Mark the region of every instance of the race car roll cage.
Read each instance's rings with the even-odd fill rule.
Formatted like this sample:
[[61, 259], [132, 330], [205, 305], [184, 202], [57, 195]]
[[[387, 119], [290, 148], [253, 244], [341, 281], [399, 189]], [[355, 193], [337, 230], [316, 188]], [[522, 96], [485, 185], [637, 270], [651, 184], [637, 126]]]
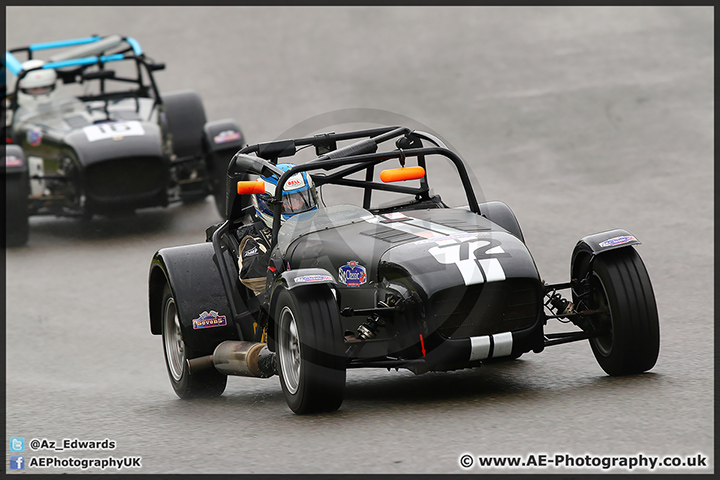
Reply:
[[[227, 184], [226, 220], [210, 236], [217, 259], [223, 258], [220, 238], [227, 233], [231, 225], [253, 209], [252, 205], [240, 208], [236, 184], [249, 173], [268, 177], [274, 174], [279, 177], [272, 202], [274, 211], [270, 251], [276, 246], [282, 217], [282, 192], [287, 181], [295, 174], [315, 170], [329, 171], [341, 167], [345, 168], [329, 175], [319, 174], [311, 175], [316, 186], [331, 184], [347, 186], [364, 189], [363, 208], [370, 211], [372, 190], [378, 190], [415, 195], [415, 201], [408, 205], [430, 200], [426, 174], [420, 180], [420, 188], [374, 182], [375, 166], [389, 160], [398, 159], [403, 169], [407, 158], [416, 157], [419, 166], [425, 169], [427, 155], [440, 155], [450, 160], [456, 167], [468, 201], [468, 209], [478, 215], [482, 214], [473, 189], [470, 177], [463, 160], [434, 135], [405, 127], [393, 126], [342, 133], [324, 133], [309, 137], [274, 141], [247, 146], [237, 152], [228, 165]], [[558, 290], [572, 289], [577, 296], [582, 298], [587, 292], [588, 279], [574, 279], [569, 282], [552, 284], [543, 282], [545, 293], [543, 314], [545, 322], [550, 319], [573, 323], [582, 330], [572, 332], [544, 333], [544, 347], [589, 339], [606, 333], [595, 328], [587, 317], [605, 312], [594, 310], [576, 311], [573, 304], [559, 294]], [[283, 171], [276, 167], [279, 158], [294, 156], [300, 147], [315, 146], [317, 158]], [[397, 150], [376, 153], [379, 144], [397, 137], [396, 144]], [[364, 169], [367, 173], [364, 181], [344, 178]], [[231, 293], [227, 291], [231, 312], [236, 319], [238, 312]], [[337, 149], [337, 141], [365, 138], [365, 139]], [[353, 316], [371, 313], [374, 309], [367, 309], [348, 313]], [[230, 275], [224, 262], [218, 261], [223, 275]], [[435, 147], [423, 147], [421, 139], [433, 143]], [[224, 280], [223, 284], [228, 291], [232, 282]]]
[[[300, 139], [275, 142], [245, 147], [237, 154], [257, 153], [274, 165], [279, 156], [291, 156], [295, 154], [298, 146], [314, 145], [319, 156], [311, 161], [296, 166], [286, 171], [274, 171], [279, 177], [273, 201], [274, 211], [271, 248], [276, 244], [282, 216], [282, 195], [285, 184], [289, 178], [298, 173], [313, 170], [321, 170], [329, 171], [339, 167], [348, 167], [329, 175], [311, 175], [316, 186], [331, 184], [360, 188], [364, 190], [363, 209], [370, 210], [372, 191], [376, 190], [415, 195], [416, 201], [429, 200], [429, 188], [425, 174], [421, 179], [421, 187], [409, 187], [374, 181], [375, 166], [389, 160], [398, 159], [403, 169], [408, 157], [417, 157], [419, 167], [426, 169], [426, 155], [438, 154], [447, 158], [456, 166], [464, 188], [470, 210], [475, 213], [481, 213], [465, 165], [458, 155], [451, 151], [438, 139], [426, 133], [412, 130], [406, 127], [386, 127], [341, 134], [324, 134]], [[403, 136], [396, 142], [398, 149], [394, 151], [375, 153], [379, 144], [397, 137]], [[338, 140], [347, 140], [363, 137], [368, 138], [344, 147], [332, 149]], [[366, 171], [365, 181], [344, 178], [362, 170]], [[430, 148], [419, 148], [421, 138], [432, 142], [437, 146]]]
[[[17, 77], [14, 90], [10, 96], [11, 102], [10, 108], [13, 112], [18, 109], [17, 94], [20, 82], [29, 72], [42, 69], [54, 69], [64, 84], [81, 83], [87, 80], [100, 80], [100, 94], [77, 97], [83, 102], [97, 100], [106, 102], [115, 98], [139, 97], [154, 98], [156, 106], [162, 103], [161, 96], [151, 72], [165, 69], [165, 63], [156, 63], [144, 54], [139, 43], [133, 38], [114, 35], [104, 37], [94, 36], [58, 41], [32, 44], [28, 46], [14, 48], [6, 51], [5, 62], [9, 71]], [[24, 70], [21, 61], [16, 58], [15, 53], [25, 53], [28, 61], [33, 59], [33, 53], [42, 50], [57, 49], [67, 47], [76, 47], [50, 57], [49, 62], [40, 67]], [[135, 61], [138, 78], [115, 77], [115, 71], [105, 69], [105, 64], [125, 60]], [[105, 80], [109, 80], [138, 84], [138, 89], [118, 92], [105, 92]], [[84, 74], [85, 69], [95, 65], [100, 70]], [[145, 68], [150, 85], [145, 84], [142, 67]], [[109, 54], [105, 51], [117, 48], [121, 50]], [[150, 89], [154, 95], [150, 95]]]

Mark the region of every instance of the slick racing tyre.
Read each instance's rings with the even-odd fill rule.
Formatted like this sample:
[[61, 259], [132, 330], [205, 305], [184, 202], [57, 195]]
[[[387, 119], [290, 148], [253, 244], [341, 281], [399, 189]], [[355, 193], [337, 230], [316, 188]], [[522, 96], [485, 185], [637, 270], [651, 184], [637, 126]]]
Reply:
[[593, 315], [591, 321], [594, 328], [601, 333], [596, 337], [590, 339], [591, 348], [601, 368], [608, 374], [614, 376], [641, 373], [650, 369], [655, 365], [659, 351], [659, 323], [656, 302], [648, 273], [638, 253], [632, 248], [624, 248], [601, 254], [595, 258], [589, 277], [589, 287], [587, 305], [591, 311], [595, 309], [605, 312]]
[[176, 302], [169, 285], [165, 285], [162, 301], [162, 335], [166, 364], [171, 383], [176, 394], [183, 399], [220, 396], [226, 387], [227, 377], [213, 368], [190, 374], [187, 360], [197, 357], [187, 346], [183, 339], [177, 309]]
[[29, 185], [27, 177], [25, 174], [6, 175], [6, 247], [16, 247], [25, 245], [28, 241], [29, 237], [29, 211], [28, 207]]
[[342, 403], [345, 388], [346, 370], [339, 313], [337, 305], [331, 291], [325, 286], [301, 287], [298, 295], [285, 289], [280, 292], [276, 303], [275, 318], [277, 329], [277, 345], [279, 373], [282, 389], [289, 407], [297, 414], [303, 414], [334, 411], [338, 409]]

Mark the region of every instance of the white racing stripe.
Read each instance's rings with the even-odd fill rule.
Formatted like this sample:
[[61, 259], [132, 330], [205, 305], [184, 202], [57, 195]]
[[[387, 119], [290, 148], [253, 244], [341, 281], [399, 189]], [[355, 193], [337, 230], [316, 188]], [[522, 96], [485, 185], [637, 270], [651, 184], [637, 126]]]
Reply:
[[489, 355], [490, 345], [490, 336], [480, 336], [478, 337], [470, 337], [471, 345], [471, 349], [469, 361], [486, 359]]
[[425, 229], [414, 226], [409, 224], [409, 222], [391, 222], [387, 223], [381, 223], [382, 225], [401, 231], [415, 235], [424, 238], [431, 238], [437, 236], [437, 233], [430, 230]]
[[513, 340], [511, 332], [502, 333], [493, 335], [493, 341], [494, 345], [493, 354], [493, 358], [501, 357], [510, 355], [512, 351]]
[[488, 282], [504, 281], [506, 277], [499, 261], [497, 258], [493, 258], [489, 259], [484, 259], [478, 260], [482, 269], [485, 274], [487, 283]]
[[[468, 232], [434, 223], [429, 221], [408, 217], [402, 214], [390, 217], [391, 214], [381, 216], [377, 216], [370, 218], [365, 218], [368, 223], [378, 224], [401, 231], [415, 235], [422, 238], [433, 238], [450, 235], [468, 234]], [[397, 220], [403, 218], [408, 218], [408, 221]], [[390, 219], [395, 221], [383, 221]]]
[[403, 223], [411, 224], [415, 226], [420, 227], [436, 232], [440, 233], [444, 235], [450, 235], [463, 234], [467, 232], [427, 221], [418, 219], [414, 219]]
[[[513, 340], [511, 331], [492, 335], [492, 358], [504, 357], [511, 355], [512, 351]], [[469, 360], [471, 361], [487, 359], [490, 355], [491, 338], [487, 335], [481, 336], [470, 337], [471, 349]]]

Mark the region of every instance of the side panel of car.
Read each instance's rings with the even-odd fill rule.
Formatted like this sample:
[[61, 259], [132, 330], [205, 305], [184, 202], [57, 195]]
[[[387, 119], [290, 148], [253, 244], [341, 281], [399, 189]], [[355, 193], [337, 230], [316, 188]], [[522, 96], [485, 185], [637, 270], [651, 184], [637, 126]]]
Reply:
[[62, 137], [37, 126], [29, 124], [24, 124], [21, 129], [14, 130], [14, 140], [22, 149], [24, 153], [31, 185], [31, 194], [38, 196], [42, 195], [46, 187], [46, 181], [37, 177], [55, 175], [58, 167], [59, 151], [65, 145]]
[[202, 355], [211, 355], [215, 347], [224, 340], [243, 340], [229, 303], [226, 287], [236, 289], [236, 285], [226, 285], [218, 266], [212, 244], [207, 242], [203, 243], [161, 249], [154, 255], [149, 274], [150, 325], [152, 333], [158, 335], [162, 332], [162, 292], [165, 284], [169, 284], [175, 301], [184, 339], [187, 345], [195, 352]]

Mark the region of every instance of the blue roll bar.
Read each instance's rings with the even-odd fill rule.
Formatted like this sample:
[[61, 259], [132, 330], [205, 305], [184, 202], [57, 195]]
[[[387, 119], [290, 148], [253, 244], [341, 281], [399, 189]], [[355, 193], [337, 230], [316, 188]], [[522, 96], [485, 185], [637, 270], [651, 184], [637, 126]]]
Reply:
[[[52, 69], [76, 66], [91, 65], [97, 63], [104, 63], [122, 60], [128, 57], [124, 54], [112, 54], [114, 55], [93, 56], [47, 63], [41, 68], [48, 69]], [[26, 48], [30, 52], [35, 51], [87, 44], [99, 41], [104, 37], [94, 36], [88, 37], [66, 40], [33, 44]], [[13, 74], [17, 76], [23, 71], [22, 64], [13, 54], [11, 51], [6, 51], [6, 64], [9, 71]], [[132, 48], [134, 55], [142, 55], [142, 49], [139, 43], [133, 38], [128, 37], [124, 39]]]

